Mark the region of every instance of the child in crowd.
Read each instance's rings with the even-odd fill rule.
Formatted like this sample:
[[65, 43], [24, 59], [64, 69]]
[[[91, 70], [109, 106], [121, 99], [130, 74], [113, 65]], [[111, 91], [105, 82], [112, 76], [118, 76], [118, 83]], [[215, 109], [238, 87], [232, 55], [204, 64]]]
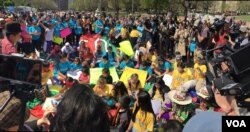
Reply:
[[181, 62], [177, 64], [177, 68], [175, 72], [174, 72], [172, 76], [173, 78], [171, 86], [171, 89], [177, 89], [177, 91], [179, 87], [186, 82], [192, 79], [191, 76], [187, 73], [188, 72], [184, 70], [185, 68], [185, 64]]
[[117, 126], [118, 130], [121, 132], [125, 132], [127, 129], [129, 125], [132, 115], [132, 113], [130, 109], [130, 101], [131, 103], [130, 97], [126, 96], [124, 96], [119, 100], [120, 108], [119, 106], [118, 111], [119, 109], [117, 117], [115, 121], [115, 126]]
[[81, 62], [79, 57], [76, 57], [74, 61], [71, 65], [71, 70], [75, 71], [76, 70], [81, 70], [82, 68]]
[[60, 81], [64, 81], [66, 79], [66, 75], [68, 71], [69, 71], [71, 67], [69, 62], [67, 60], [67, 55], [63, 54], [65, 55], [61, 55], [60, 57], [60, 61], [58, 65], [58, 67], [55, 67], [55, 71], [54, 73], [56, 78]]
[[50, 79], [53, 85], [56, 84], [54, 82], [53, 75], [53, 71], [50, 70], [49, 67], [50, 69], [50, 64], [47, 62], [43, 62], [42, 67], [42, 85], [47, 85], [48, 80]]
[[104, 56], [107, 56], [109, 61], [111, 65], [115, 65], [116, 61], [116, 54], [112, 51], [112, 47], [110, 46], [106, 49], [109, 51], [106, 52]]
[[50, 52], [52, 48], [52, 43], [54, 31], [53, 25], [51, 24], [47, 24], [45, 25], [40, 22], [39, 23], [45, 30], [45, 36], [46, 44], [45, 48], [46, 46], [45, 52], [50, 53]]
[[105, 68], [102, 70], [102, 76], [101, 74], [100, 78], [104, 78], [106, 80], [107, 84], [112, 84], [113, 83], [113, 79], [111, 75], [110, 76], [110, 72], [109, 69]]
[[108, 60], [108, 57], [107, 56], [103, 56], [103, 58], [101, 62], [99, 64], [99, 68], [108, 68], [108, 70], [111, 66], [112, 68], [112, 66]]
[[95, 59], [97, 63], [100, 62], [103, 56], [103, 54], [102, 49], [100, 45], [98, 45], [94, 55]]
[[95, 94], [101, 97], [109, 97], [113, 95], [112, 92], [111, 86], [110, 88], [108, 84], [107, 86], [106, 80], [103, 78], [99, 78], [97, 82], [97, 83], [93, 89]]
[[135, 96], [139, 89], [142, 88], [141, 83], [139, 79], [138, 74], [134, 73], [136, 74], [132, 74], [130, 80], [129, 78], [127, 88], [129, 96], [131, 96], [135, 98]]
[[79, 78], [79, 83], [82, 84], [89, 84], [90, 80], [89, 69], [85, 68], [82, 70], [82, 72]]

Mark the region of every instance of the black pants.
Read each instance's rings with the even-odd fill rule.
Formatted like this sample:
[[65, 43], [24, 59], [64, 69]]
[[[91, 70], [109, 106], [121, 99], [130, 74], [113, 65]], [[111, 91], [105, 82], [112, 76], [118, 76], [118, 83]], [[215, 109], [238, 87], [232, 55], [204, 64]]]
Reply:
[[79, 46], [79, 40], [80, 42], [81, 33], [80, 35], [76, 35], [76, 46]]
[[137, 39], [139, 38], [135, 37], [131, 37], [130, 40], [132, 47], [134, 47], [137, 43]]
[[28, 55], [29, 54], [33, 52], [34, 52], [34, 48], [33, 44], [29, 42], [25, 42], [24, 44], [23, 42], [20, 46], [20, 52], [22, 52]]
[[41, 48], [42, 45], [40, 44], [42, 44], [40, 40], [40, 39], [36, 40], [32, 40], [32, 44], [37, 51], [41, 51], [42, 47]]

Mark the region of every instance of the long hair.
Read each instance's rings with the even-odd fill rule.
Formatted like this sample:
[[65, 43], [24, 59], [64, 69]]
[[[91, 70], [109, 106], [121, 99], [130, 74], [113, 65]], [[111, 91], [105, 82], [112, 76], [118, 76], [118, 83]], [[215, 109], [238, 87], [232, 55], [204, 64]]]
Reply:
[[88, 87], [86, 85], [82, 85], [78, 84], [80, 85], [76, 85], [70, 89], [66, 92], [64, 97], [60, 103], [57, 108], [57, 113], [55, 117], [55, 125], [54, 129], [55, 131], [66, 132], [79, 132], [84, 130], [86, 132], [109, 132], [109, 124], [108, 120], [109, 120], [107, 112], [107, 107], [106, 105], [101, 98], [94, 94], [92, 90]]
[[[159, 78], [157, 79], [155, 84], [159, 84], [160, 85], [159, 89], [158, 89], [161, 95], [163, 100], [165, 100], [163, 89], [164, 86], [165, 88], [164, 80], [163, 82], [162, 78]], [[152, 99], [155, 95], [157, 89], [155, 85], [154, 86], [152, 92], [153, 90], [152, 94], [152, 98], [151, 96]]]
[[[138, 99], [138, 103], [136, 107], [134, 112], [133, 113], [132, 117], [132, 121], [135, 122], [137, 113], [139, 110], [140, 109], [144, 112], [148, 112], [153, 114], [154, 116], [154, 112], [152, 107], [151, 100], [150, 96], [148, 92], [141, 89], [140, 89], [137, 95]], [[147, 114], [145, 117], [146, 119]]]
[[128, 93], [128, 92], [126, 87], [122, 81], [118, 81], [114, 86], [114, 96], [116, 97], [121, 96], [121, 97], [129, 94]]

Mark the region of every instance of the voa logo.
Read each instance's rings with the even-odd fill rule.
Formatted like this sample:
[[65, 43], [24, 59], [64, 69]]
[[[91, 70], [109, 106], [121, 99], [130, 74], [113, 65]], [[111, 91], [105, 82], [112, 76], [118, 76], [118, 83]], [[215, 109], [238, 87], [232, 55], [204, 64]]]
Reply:
[[237, 120], [226, 120], [227, 126], [230, 127], [246, 127], [246, 124], [244, 120], [239, 120], [241, 121]]

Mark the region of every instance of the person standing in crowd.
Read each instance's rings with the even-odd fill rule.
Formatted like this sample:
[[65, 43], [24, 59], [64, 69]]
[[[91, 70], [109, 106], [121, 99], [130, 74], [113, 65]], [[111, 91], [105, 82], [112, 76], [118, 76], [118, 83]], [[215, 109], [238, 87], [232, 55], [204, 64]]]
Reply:
[[145, 131], [149, 132], [153, 132], [154, 125], [155, 119], [154, 112], [152, 107], [151, 100], [149, 93], [145, 91], [141, 90], [140, 89], [136, 97], [136, 100], [132, 115], [132, 119], [128, 128], [126, 131], [127, 132], [131, 132], [129, 131], [136, 132], [145, 132]]
[[140, 32], [138, 31], [136, 26], [134, 25], [131, 32], [130, 33], [130, 41], [132, 45], [133, 48], [137, 43], [137, 41], [140, 36]]
[[40, 22], [38, 23], [45, 29], [45, 33], [46, 47], [45, 45], [46, 49], [45, 47], [45, 52], [50, 53], [52, 49], [53, 46], [52, 43], [54, 31], [53, 25], [51, 24], [45, 24], [45, 25]]
[[28, 30], [27, 25], [28, 25], [27, 21], [27, 17], [28, 18], [26, 14], [24, 15], [23, 16], [23, 20], [21, 20], [21, 28], [22, 32], [21, 33], [22, 41], [21, 48], [21, 52], [26, 53], [24, 54], [28, 55], [32, 52], [34, 51], [34, 44], [33, 46], [31, 42], [32, 36], [28, 33], [27, 28]]
[[95, 22], [95, 33], [97, 34], [101, 34], [104, 28], [104, 24], [102, 18], [102, 16], [97, 16], [97, 20]]
[[80, 38], [83, 33], [83, 29], [81, 25], [80, 19], [78, 19], [76, 23], [75, 29], [74, 30], [76, 38], [76, 44], [78, 47], [80, 40]]
[[31, 28], [30, 26], [28, 30], [29, 32], [32, 36], [32, 44], [35, 48], [37, 51], [41, 51], [42, 47], [40, 39], [41, 32], [41, 28], [37, 25], [37, 20], [33, 20], [32, 23]]
[[16, 44], [21, 37], [21, 32], [22, 32], [20, 24], [15, 22], [10, 23], [6, 24], [5, 31], [6, 29], [6, 34], [4, 38], [1, 42], [1, 45], [2, 49], [1, 53], [7, 55], [11, 55], [13, 53], [17, 53]]
[[185, 48], [187, 43], [186, 42], [188, 41], [186, 41], [188, 37], [188, 33], [186, 29], [185, 28], [183, 23], [180, 23], [179, 25], [179, 29], [177, 29], [177, 31], [175, 33], [174, 37], [177, 42], [176, 47], [176, 51], [179, 51], [180, 52], [182, 57], [187, 55], [184, 53], [186, 53]]

